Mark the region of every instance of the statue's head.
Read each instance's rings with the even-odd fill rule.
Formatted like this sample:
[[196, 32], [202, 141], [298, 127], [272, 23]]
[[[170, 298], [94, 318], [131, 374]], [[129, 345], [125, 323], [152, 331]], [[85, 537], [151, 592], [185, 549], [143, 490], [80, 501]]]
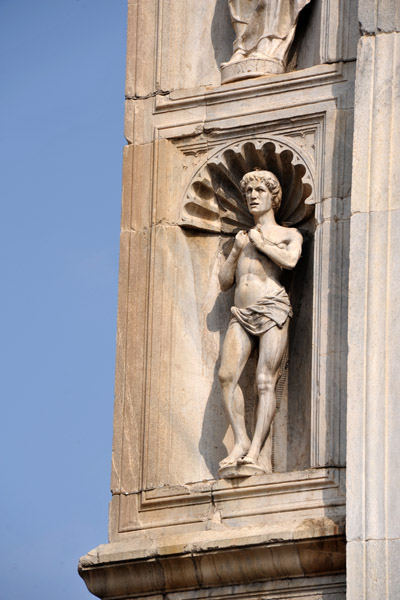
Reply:
[[243, 193], [246, 194], [246, 190], [249, 183], [261, 182], [265, 185], [271, 194], [272, 198], [272, 207], [275, 213], [277, 212], [280, 206], [282, 198], [282, 188], [276, 176], [271, 172], [264, 170], [255, 170], [245, 174], [240, 183]]

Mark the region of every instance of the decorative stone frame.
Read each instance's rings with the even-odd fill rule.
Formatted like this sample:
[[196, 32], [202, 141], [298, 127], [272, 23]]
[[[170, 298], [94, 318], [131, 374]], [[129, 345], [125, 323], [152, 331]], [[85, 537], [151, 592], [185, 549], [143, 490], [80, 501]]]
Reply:
[[[303, 234], [303, 257], [295, 274], [284, 272], [285, 285], [290, 295], [295, 317], [291, 322], [288, 347], [282, 360], [281, 375], [277, 385], [277, 412], [274, 418], [271, 439], [273, 468], [275, 473], [310, 467], [309, 449], [311, 445], [310, 438], [311, 421], [310, 408], [311, 387], [295, 379], [303, 379], [308, 382], [311, 378], [311, 316], [307, 310], [301, 310], [301, 304], [312, 299], [312, 273], [315, 199], [312, 166], [311, 162], [292, 141], [288, 142], [270, 135], [266, 137], [260, 136], [233, 142], [214, 153], [198, 170], [185, 192], [181, 214], [181, 226], [214, 233], [233, 234], [240, 230], [247, 230], [255, 225], [246, 205], [240, 183], [245, 173], [255, 169], [271, 171], [277, 176], [282, 188], [282, 201], [276, 216], [277, 222], [285, 226], [298, 228]], [[252, 377], [249, 373], [246, 389], [246, 419], [249, 429], [253, 428], [257, 400], [252, 392], [253, 384]], [[302, 441], [298, 441], [299, 433], [296, 429], [302, 423]], [[261, 453], [268, 452], [266, 443]], [[298, 326], [297, 319], [305, 321]]]
[[[348, 87], [347, 72], [352, 66], [323, 65], [303, 71], [285, 75], [285, 82], [278, 77], [251, 82], [246, 87], [205, 91], [177, 92], [151, 99], [149, 105], [155, 125], [152, 144], [127, 148], [126, 159], [131, 176], [125, 185], [123, 212], [123, 236], [134, 236], [137, 251], [121, 248], [122, 269], [136, 273], [144, 267], [147, 275], [138, 282], [133, 274], [128, 280], [128, 287], [120, 296], [120, 314], [127, 314], [128, 324], [122, 323], [117, 373], [130, 363], [124, 391], [117, 383], [116, 415], [124, 415], [124, 433], [116, 427], [117, 444], [114, 451], [113, 497], [110, 522], [111, 538], [115, 540], [150, 527], [160, 532], [164, 526], [178, 531], [181, 526], [204, 529], [214, 507], [226, 522], [247, 523], [250, 515], [252, 524], [268, 513], [273, 521], [291, 513], [293, 519], [300, 515], [343, 515], [343, 485], [342, 468], [344, 464], [345, 374], [344, 361], [346, 349], [345, 307], [334, 300], [346, 287], [346, 241], [348, 234], [346, 212], [350, 167], [345, 148], [350, 148], [351, 130], [346, 124], [352, 113], [346, 110]], [[158, 409], [153, 405], [157, 370], [172, 368], [168, 361], [154, 364], [155, 322], [168, 320], [169, 305], [155, 297], [154, 278], [171, 268], [160, 245], [168, 227], [182, 226], [187, 207], [182, 209], [182, 190], [186, 190], [183, 203], [205, 164], [216, 160], [230, 147], [256, 141], [276, 143], [280, 149], [289, 149], [306, 170], [305, 176], [312, 185], [315, 208], [312, 365], [311, 385], [309, 470], [281, 473], [242, 482], [233, 489], [232, 483], [185, 479], [179, 484], [157, 486], [147, 474], [152, 460], [149, 439], [151, 417]], [[153, 185], [147, 190], [134, 188], [138, 172]], [[126, 332], [133, 327], [135, 332], [135, 360], [122, 358], [134, 352]], [[144, 192], [151, 200], [145, 211], [141, 202], [132, 205], [132, 197], [142, 197]], [[260, 88], [271, 93], [267, 108], [259, 99]], [[342, 132], [339, 151], [330, 144], [337, 130]], [[171, 346], [170, 334], [166, 334], [162, 352], [166, 357]], [[145, 299], [145, 305], [135, 318], [137, 296]], [[235, 101], [247, 106], [247, 114], [235, 113]], [[281, 92], [290, 106], [290, 110], [282, 105]], [[319, 112], [315, 112], [314, 101], [318, 98]], [[144, 352], [137, 352], [141, 339]], [[326, 171], [326, 165], [333, 164], [332, 170]], [[203, 109], [196, 112], [199, 102]], [[145, 366], [145, 377], [140, 376]]]

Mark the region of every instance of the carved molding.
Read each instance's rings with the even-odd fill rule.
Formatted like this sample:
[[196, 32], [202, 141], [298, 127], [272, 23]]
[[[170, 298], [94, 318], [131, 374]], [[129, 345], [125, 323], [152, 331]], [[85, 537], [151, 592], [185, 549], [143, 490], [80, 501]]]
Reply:
[[[337, 210], [330, 200], [319, 201], [341, 193], [338, 187], [345, 170], [342, 164], [331, 173], [329, 158], [333, 148], [326, 144], [326, 137], [333, 134], [338, 125], [342, 126], [344, 112], [336, 113], [334, 109], [343, 91], [343, 77], [335, 71], [337, 66], [325, 65], [318, 68], [326, 75], [322, 78], [316, 75], [315, 85], [310, 87], [307, 97], [302, 87], [290, 88], [292, 102], [283, 102], [281, 92], [284, 82], [278, 77], [274, 81], [252, 80], [244, 90], [247, 114], [239, 116], [239, 92], [235, 89], [229, 107], [229, 115], [222, 102], [223, 98], [219, 90], [202, 91], [209, 113], [203, 129], [199, 120], [203, 116], [191, 111], [192, 102], [199, 101], [199, 95], [191, 97], [189, 91], [174, 92], [174, 97], [157, 97], [156, 101], [169, 99], [169, 110], [176, 109], [172, 120], [161, 107], [156, 109], [157, 123], [154, 134], [155, 140], [171, 142], [170, 146], [158, 143], [152, 155], [147, 149], [143, 160], [135, 162], [136, 173], [141, 174], [144, 168], [152, 187], [148, 193], [153, 201], [145, 214], [157, 220], [164, 217], [164, 197], [170, 198], [170, 206], [176, 205], [178, 214], [172, 218], [175, 224], [183, 212], [179, 198], [186, 186], [187, 191], [209, 156], [213, 160], [227, 149], [255, 140], [278, 141], [291, 149], [304, 163], [314, 182], [313, 195], [318, 204], [316, 211], [315, 291], [313, 371], [316, 375], [313, 389], [312, 412], [315, 416], [312, 423], [312, 466], [331, 464], [339, 453], [339, 441], [337, 395], [328, 386], [324, 375], [327, 369], [334, 369], [341, 359], [338, 352], [331, 353], [331, 339], [320, 338], [320, 322], [329, 308], [326, 304], [327, 291], [341, 279], [337, 264], [342, 260], [341, 255], [335, 253], [327, 264], [329, 269], [320, 267], [323, 258], [329, 251], [331, 236], [337, 237], [330, 220]], [[148, 480], [158, 482], [157, 473], [147, 455], [148, 432], [141, 428], [140, 435], [130, 435], [137, 414], [157, 414], [159, 395], [161, 404], [165, 406], [165, 392], [153, 386], [152, 373], [160, 371], [160, 360], [152, 359], [147, 368], [147, 383], [143, 384], [138, 375], [142, 376], [143, 369], [138, 369], [133, 377], [128, 371], [129, 388], [121, 400], [121, 410], [132, 416], [132, 424], [128, 421], [125, 448], [129, 445], [129, 454], [123, 457], [120, 479], [123, 491], [142, 490]], [[145, 530], [158, 511], [151, 507], [153, 498], [146, 492], [142, 494], [114, 496], [112, 537], [122, 539], [135, 529]], [[174, 527], [178, 516], [190, 522], [193, 529], [204, 523], [209, 512], [207, 501], [197, 505], [171, 507], [174, 498], [168, 498], [156, 519], [161, 527], [165, 522]], [[147, 272], [148, 292], [138, 292], [150, 304], [145, 315], [149, 329], [143, 327], [143, 349], [148, 348], [146, 356], [152, 356], [152, 345], [158, 348], [161, 339], [152, 341], [147, 334], [154, 318], [165, 323], [164, 315], [171, 311], [171, 300], [166, 296], [160, 302], [154, 301], [151, 276]], [[175, 148], [182, 153], [182, 163], [177, 152], [173, 156], [176, 173], [181, 173], [180, 192], [173, 186], [166, 191], [164, 170], [168, 173], [173, 158], [166, 157], [166, 147], [170, 153]], [[156, 263], [163, 273], [166, 268], [158, 256], [143, 260], [140, 248], [148, 244], [147, 237], [141, 236], [139, 252], [135, 247], [132, 256], [143, 264]], [[130, 278], [129, 288], [133, 306], [138, 295], [136, 278], [133, 274]], [[163, 348], [173, 346], [169, 326], [162, 337]], [[346, 164], [346, 148], [352, 147], [343, 136], [340, 154]], [[323, 95], [324, 102], [316, 114], [314, 104], [317, 92]], [[139, 313], [136, 320], [131, 319], [134, 330], [144, 321]], [[318, 500], [318, 509], [313, 502], [311, 510], [319, 514], [324, 502]], [[168, 352], [162, 352], [163, 365], [172, 362]], [[287, 103], [296, 106], [296, 114], [289, 117]], [[132, 196], [139, 191], [126, 192], [126, 204], [130, 206]], [[336, 312], [331, 317], [332, 329], [338, 330]], [[295, 73], [285, 77], [295, 77], [303, 84], [304, 75]], [[310, 511], [309, 500], [301, 506], [303, 510]], [[259, 92], [268, 90], [268, 103]], [[262, 106], [265, 112], [256, 115], [256, 109]], [[154, 234], [154, 249], [160, 243]], [[155, 165], [162, 165], [161, 172], [156, 170]], [[124, 334], [120, 343], [126, 347]], [[144, 288], [144, 278], [140, 278], [140, 285]], [[128, 341], [128, 358], [131, 352]], [[196, 153], [201, 145], [202, 153]], [[335, 410], [329, 408], [334, 402]], [[337, 240], [339, 248], [342, 238]]]
[[[271, 77], [256, 78], [245, 81], [230, 83], [215, 87], [202, 87], [172, 90], [169, 95], [158, 95], [154, 97], [154, 111], [159, 114], [167, 112], [179, 111], [194, 106], [198, 107], [202, 103], [209, 105], [224, 105], [227, 101], [235, 103], [241, 100], [260, 99], [265, 93], [273, 98], [278, 94], [308, 90], [316, 88], [321, 94], [322, 87], [347, 82], [347, 70], [341, 62], [333, 64], [321, 64], [299, 71], [295, 71]], [[239, 105], [230, 104], [230, 115], [240, 112]]]
[[253, 220], [247, 209], [240, 186], [240, 181], [245, 173], [258, 168], [269, 170], [277, 176], [281, 184], [283, 193], [282, 203], [277, 215], [277, 222], [287, 227], [305, 225], [313, 215], [315, 202], [313, 178], [309, 166], [296, 149], [285, 142], [272, 138], [249, 139], [229, 145], [215, 154], [198, 170], [185, 193], [180, 224], [185, 227], [189, 227], [207, 231], [227, 233], [234, 233], [240, 230], [249, 229], [253, 226]]
[[201, 523], [210, 516], [208, 505], [210, 501], [222, 518], [225, 525], [233, 521], [244, 523], [250, 517], [268, 515], [269, 523], [281, 520], [283, 513], [287, 519], [296, 519], [306, 511], [314, 517], [320, 515], [322, 509], [325, 515], [333, 516], [339, 507], [344, 506], [344, 484], [341, 471], [333, 469], [308, 469], [310, 470], [284, 473], [277, 473], [249, 478], [233, 484], [227, 480], [210, 481], [169, 488], [157, 488], [134, 493], [120, 492], [114, 495], [120, 498], [121, 517], [119, 523], [119, 534], [168, 526], [181, 526], [196, 523]]

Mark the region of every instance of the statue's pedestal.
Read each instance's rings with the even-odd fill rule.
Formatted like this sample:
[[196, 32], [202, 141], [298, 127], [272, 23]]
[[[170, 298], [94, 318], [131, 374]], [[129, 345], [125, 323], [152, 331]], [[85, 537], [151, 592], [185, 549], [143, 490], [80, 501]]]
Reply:
[[230, 63], [227, 63], [221, 66], [222, 83], [228, 83], [245, 79], [273, 74], [279, 74], [284, 73], [285, 69], [281, 61], [268, 58], [254, 58], [250, 57]]
[[219, 476], [223, 479], [230, 479], [243, 478], [266, 474], [266, 471], [262, 467], [255, 464], [238, 464], [221, 467], [219, 470]]

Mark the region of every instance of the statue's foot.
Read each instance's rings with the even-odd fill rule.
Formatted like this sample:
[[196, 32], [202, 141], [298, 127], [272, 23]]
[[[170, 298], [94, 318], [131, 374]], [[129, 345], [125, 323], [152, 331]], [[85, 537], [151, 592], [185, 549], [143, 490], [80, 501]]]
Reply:
[[222, 468], [228, 466], [233, 466], [237, 464], [239, 459], [244, 457], [248, 451], [250, 445], [237, 444], [229, 455], [219, 463], [221, 469]]
[[225, 67], [240, 61], [244, 59], [245, 57], [245, 52], [242, 50], [236, 50], [232, 56], [229, 61], [221, 63], [220, 67]]
[[254, 459], [254, 458], [248, 455], [246, 455], [237, 460], [239, 464], [254, 465], [259, 466], [255, 460]]
[[265, 60], [267, 59], [271, 60], [270, 57], [263, 53], [259, 51], [254, 51], [248, 55], [248, 58], [255, 59], [261, 59]]
[[273, 470], [272, 469], [272, 465], [268, 466], [264, 464], [261, 466], [255, 458], [251, 455], [247, 455], [237, 460], [237, 466], [249, 466], [253, 467], [258, 470], [259, 469], [260, 469], [266, 474], [272, 474]]

